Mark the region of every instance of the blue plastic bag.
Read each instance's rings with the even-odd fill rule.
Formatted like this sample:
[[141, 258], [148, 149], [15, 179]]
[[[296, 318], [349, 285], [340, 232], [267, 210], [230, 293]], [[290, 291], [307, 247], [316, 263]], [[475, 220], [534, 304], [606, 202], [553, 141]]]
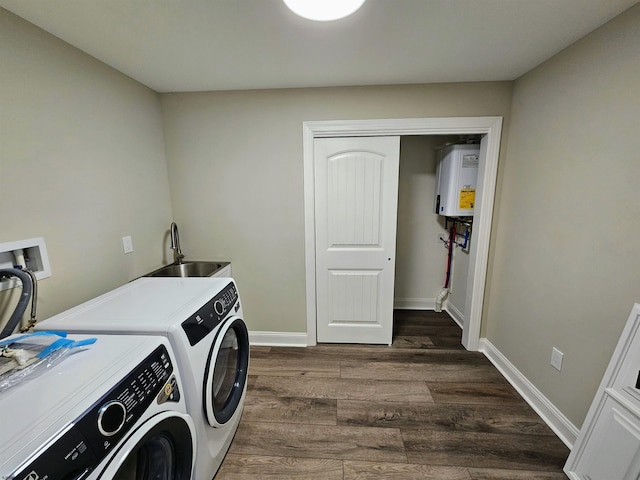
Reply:
[[96, 338], [89, 338], [77, 341], [66, 338], [66, 332], [48, 332], [44, 331], [21, 335], [8, 337], [0, 341], [0, 392], [26, 381], [34, 378], [58, 364], [68, 356], [80, 349], [96, 342]]

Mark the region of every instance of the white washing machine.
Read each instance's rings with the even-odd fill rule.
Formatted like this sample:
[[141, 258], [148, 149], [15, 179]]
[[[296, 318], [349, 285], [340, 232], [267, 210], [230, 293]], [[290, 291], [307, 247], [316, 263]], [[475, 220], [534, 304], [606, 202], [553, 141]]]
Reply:
[[[180, 374], [175, 367], [176, 360], [166, 339], [159, 337], [91, 335], [97, 338], [97, 342], [72, 354], [40, 375], [0, 392], [0, 410], [2, 417], [2, 443], [0, 447], [0, 480], [121, 480], [127, 479], [178, 480], [193, 479], [196, 449], [196, 435], [195, 424], [188, 414]], [[87, 338], [79, 335], [68, 335], [73, 339]]]
[[249, 339], [235, 282], [229, 278], [163, 278], [143, 277], [40, 323], [37, 328], [81, 333], [158, 335], [167, 337], [176, 355], [184, 386], [188, 412], [195, 422], [198, 446], [194, 479], [209, 480], [214, 477], [230, 445], [239, 423], [244, 402], [249, 361]]

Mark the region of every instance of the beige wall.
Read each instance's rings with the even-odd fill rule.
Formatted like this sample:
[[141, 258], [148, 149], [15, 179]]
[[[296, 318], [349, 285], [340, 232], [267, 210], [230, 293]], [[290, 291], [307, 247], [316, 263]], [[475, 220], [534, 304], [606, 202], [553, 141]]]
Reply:
[[[638, 129], [640, 125], [640, 6], [636, 6], [518, 80], [515, 86], [506, 157], [503, 162], [496, 233], [493, 238], [493, 266], [485, 312], [487, 337], [516, 367], [577, 426], [581, 425], [633, 303], [640, 301], [640, 256], [637, 249], [640, 232], [640, 201], [637, 194], [640, 171]], [[565, 353], [562, 373], [554, 370], [549, 363], [553, 345]]]
[[[0, 210], [0, 243], [39, 237], [45, 237], [53, 276], [40, 282], [38, 310], [41, 319], [128, 281], [163, 261], [163, 236], [171, 220], [171, 213], [159, 98], [156, 93], [4, 10], [0, 8], [0, 86], [0, 175], [2, 186], [2, 206]], [[127, 256], [123, 254], [121, 238], [132, 234], [135, 251]], [[16, 303], [4, 295], [0, 299], [0, 310], [12, 310]]]
[[183, 250], [188, 257], [227, 259], [233, 261], [233, 271], [244, 300], [244, 312], [251, 331], [306, 332], [304, 244], [302, 121], [386, 118], [509, 115], [512, 83], [487, 83], [337, 88], [166, 94], [161, 95], [165, 127], [165, 135], [174, 211], [180, 226]]

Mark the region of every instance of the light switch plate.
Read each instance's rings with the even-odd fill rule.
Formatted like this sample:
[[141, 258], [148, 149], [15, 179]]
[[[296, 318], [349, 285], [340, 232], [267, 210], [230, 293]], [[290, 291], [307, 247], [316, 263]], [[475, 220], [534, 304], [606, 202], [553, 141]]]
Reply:
[[132, 253], [133, 251], [133, 246], [132, 237], [130, 236], [123, 236], [122, 239], [123, 249], [125, 254]]
[[564, 354], [556, 348], [554, 346], [552, 350], [551, 361], [551, 365], [559, 371], [561, 371], [562, 367], [563, 357]]

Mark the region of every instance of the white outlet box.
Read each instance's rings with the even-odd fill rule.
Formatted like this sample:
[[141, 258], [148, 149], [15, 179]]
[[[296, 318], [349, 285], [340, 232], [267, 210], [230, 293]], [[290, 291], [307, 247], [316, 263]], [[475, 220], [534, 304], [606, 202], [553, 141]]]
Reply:
[[[34, 273], [38, 281], [52, 276], [50, 265], [44, 238], [38, 236], [38, 238], [2, 243], [0, 245], [0, 268], [12, 268], [16, 265], [17, 257], [21, 256], [25, 261], [26, 267]], [[0, 281], [0, 291], [10, 289], [20, 285], [18, 278], [9, 278]]]
[[559, 371], [561, 371], [562, 367], [563, 358], [564, 354], [556, 348], [554, 346], [552, 349], [551, 361], [551, 365]]
[[130, 236], [123, 236], [122, 239], [123, 249], [125, 254], [132, 253], [133, 251], [133, 246], [132, 237]]

